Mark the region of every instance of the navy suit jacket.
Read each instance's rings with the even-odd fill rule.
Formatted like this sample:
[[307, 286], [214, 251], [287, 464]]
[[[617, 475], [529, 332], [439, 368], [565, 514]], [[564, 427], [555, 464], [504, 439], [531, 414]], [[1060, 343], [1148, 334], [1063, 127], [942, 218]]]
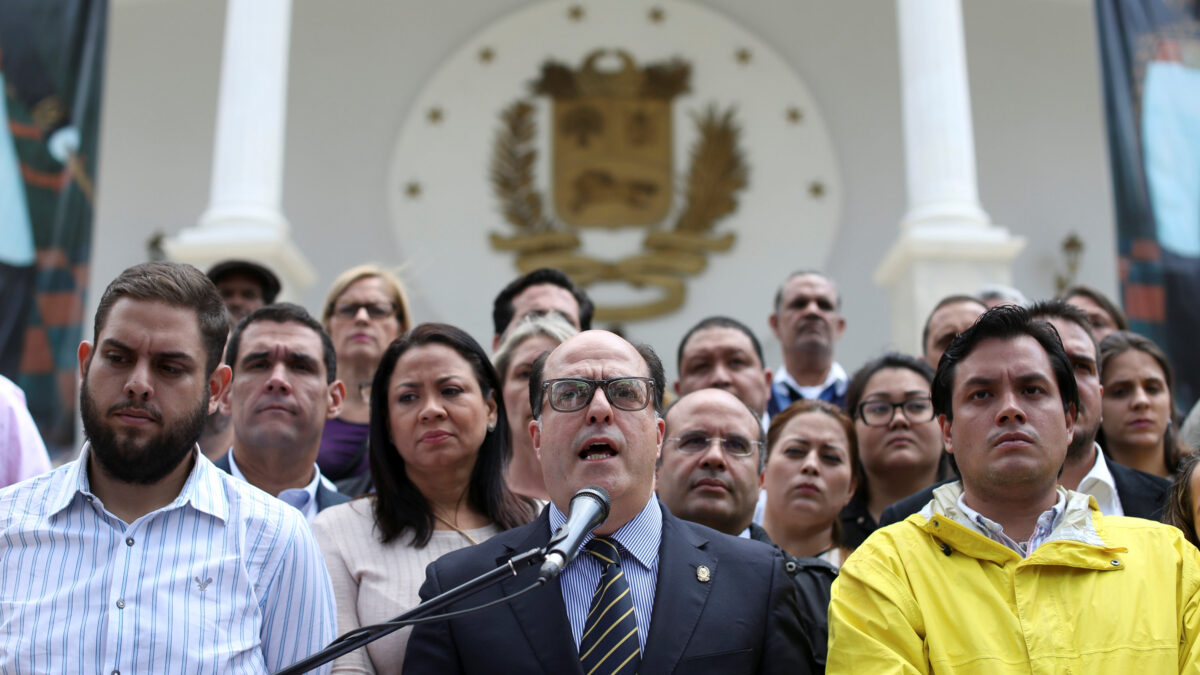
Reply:
[[[645, 673], [778, 673], [799, 674], [816, 672], [810, 647], [799, 621], [793, 584], [785, 574], [782, 554], [762, 544], [725, 535], [705, 527], [675, 518], [663, 507], [663, 528], [652, 621], [639, 671]], [[582, 674], [581, 665], [564, 604], [560, 582], [556, 580], [510, 602], [460, 617], [416, 626], [408, 643], [404, 665], [404, 674], [509, 673]], [[447, 554], [430, 565], [420, 595], [425, 600], [503, 564], [514, 555], [546, 545], [550, 536], [548, 508], [533, 523], [502, 533], [478, 545]], [[455, 610], [480, 605], [529, 586], [538, 576], [535, 566], [449, 608]], [[702, 564], [710, 569], [709, 581], [701, 581], [696, 570]]]
[[[1164, 508], [1168, 499], [1171, 483], [1167, 479], [1123, 466], [1106, 457], [1107, 464], [1113, 479], [1125, 516], [1142, 518], [1150, 520], [1162, 521]], [[909, 515], [919, 512], [932, 498], [933, 489], [957, 478], [934, 485], [885, 508], [881, 516], [879, 528], [905, 519]]]
[[[326, 508], [347, 502], [351, 498], [341, 493], [327, 488], [320, 482], [318, 482], [316, 496], [316, 501], [318, 513]], [[231, 473], [229, 456], [228, 452], [213, 462], [216, 466], [227, 473]]]

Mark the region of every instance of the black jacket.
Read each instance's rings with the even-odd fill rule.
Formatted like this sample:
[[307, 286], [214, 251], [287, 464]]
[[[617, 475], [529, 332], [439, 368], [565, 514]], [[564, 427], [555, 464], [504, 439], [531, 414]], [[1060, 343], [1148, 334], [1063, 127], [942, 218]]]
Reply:
[[[823, 667], [826, 661], [828, 636], [828, 608], [831, 596], [831, 586], [838, 573], [837, 568], [823, 560], [811, 557], [795, 557], [783, 551], [785, 562], [785, 571], [795, 584], [798, 595], [797, 602], [816, 661]], [[763, 528], [753, 523], [750, 526], [750, 538], [778, 548]]]

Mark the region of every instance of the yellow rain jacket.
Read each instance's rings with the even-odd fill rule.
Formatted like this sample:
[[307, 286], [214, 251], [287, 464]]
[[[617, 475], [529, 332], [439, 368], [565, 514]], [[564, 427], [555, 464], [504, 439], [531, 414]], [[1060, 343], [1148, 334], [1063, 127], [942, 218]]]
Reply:
[[1175, 528], [1142, 519], [1103, 516], [1092, 497], [1068, 491], [1065, 512], [1049, 539], [1026, 557], [953, 520], [965, 518], [957, 506], [961, 482], [937, 488], [932, 502], [920, 513], [876, 532], [845, 562], [833, 586], [830, 606], [828, 673], [986, 673], [1123, 674], [1200, 673], [1200, 553]]

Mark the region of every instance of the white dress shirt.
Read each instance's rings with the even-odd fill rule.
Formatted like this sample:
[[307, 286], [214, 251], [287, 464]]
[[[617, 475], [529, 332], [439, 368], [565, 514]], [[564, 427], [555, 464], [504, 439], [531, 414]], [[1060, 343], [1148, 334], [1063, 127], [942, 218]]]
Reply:
[[78, 459], [40, 477], [0, 490], [0, 672], [73, 673], [271, 673], [323, 648], [335, 635], [335, 609], [330, 582], [312, 535], [299, 512], [216, 467], [196, 449], [193, 469], [173, 502], [128, 524], [111, 514], [90, 489], [87, 467], [90, 448], [86, 443]]

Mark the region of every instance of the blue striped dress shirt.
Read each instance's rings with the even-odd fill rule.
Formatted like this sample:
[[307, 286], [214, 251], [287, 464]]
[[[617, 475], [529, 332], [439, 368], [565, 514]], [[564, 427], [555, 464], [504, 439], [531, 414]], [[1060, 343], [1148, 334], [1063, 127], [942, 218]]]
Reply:
[[89, 447], [86, 443], [77, 460], [49, 473], [0, 490], [0, 673], [262, 673], [275, 671], [320, 649], [335, 637], [336, 612], [329, 578], [306, 522], [297, 510], [217, 468], [196, 449], [194, 466], [175, 501], [128, 524], [108, 512], [89, 488], [87, 465]]
[[[652, 495], [640, 513], [610, 536], [622, 546], [621, 567], [629, 584], [637, 619], [639, 641], [644, 652], [653, 610], [662, 530], [662, 514], [658, 499]], [[582, 636], [590, 603], [602, 574], [601, 562], [590, 555], [580, 554], [567, 566], [559, 577], [567, 614], [577, 649]], [[551, 502], [550, 521], [551, 534], [567, 521], [566, 516]], [[580, 548], [592, 539], [589, 535]]]

